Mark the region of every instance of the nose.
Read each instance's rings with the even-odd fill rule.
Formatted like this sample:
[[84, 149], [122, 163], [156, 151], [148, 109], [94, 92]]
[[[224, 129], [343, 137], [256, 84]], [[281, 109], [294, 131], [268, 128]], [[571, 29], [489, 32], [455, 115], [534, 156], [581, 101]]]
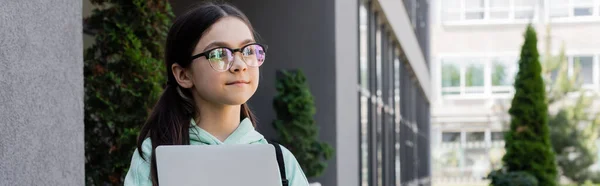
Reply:
[[248, 67], [246, 63], [243, 60], [242, 54], [236, 52], [234, 55], [232, 65], [230, 69], [229, 69], [231, 73], [246, 71]]

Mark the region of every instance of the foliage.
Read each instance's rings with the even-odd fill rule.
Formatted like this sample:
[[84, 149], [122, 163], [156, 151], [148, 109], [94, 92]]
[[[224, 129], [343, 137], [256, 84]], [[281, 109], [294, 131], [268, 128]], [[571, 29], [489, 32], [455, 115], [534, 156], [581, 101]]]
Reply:
[[504, 170], [495, 170], [497, 171], [493, 171], [488, 175], [488, 179], [492, 180], [491, 181], [491, 185], [496, 186], [538, 186], [538, 181], [535, 176], [532, 175], [526, 172], [521, 171], [511, 172], [507, 172]]
[[[594, 179], [598, 173], [590, 172], [589, 167], [595, 163], [597, 151], [595, 141], [598, 137], [598, 127], [600, 123], [598, 119], [598, 113], [589, 113], [588, 111], [592, 104], [595, 96], [581, 88], [582, 83], [579, 79], [579, 69], [576, 62], [571, 75], [568, 74], [568, 61], [565, 56], [564, 47], [562, 47], [559, 55], [553, 56], [550, 50], [550, 30], [548, 30], [546, 41], [547, 45], [544, 59], [544, 72], [547, 84], [549, 101], [549, 105], [559, 107], [557, 113], [550, 116], [549, 125], [553, 148], [556, 154], [557, 163], [562, 174], [575, 182], [580, 184], [592, 180], [597, 183], [599, 180]], [[569, 94], [574, 94], [576, 99], [568, 97]]]
[[277, 114], [277, 118], [273, 124], [279, 135], [278, 142], [288, 148], [296, 157], [300, 165], [307, 177], [315, 177], [322, 174], [327, 165], [324, 160], [330, 159], [333, 154], [333, 149], [326, 143], [317, 141], [318, 135], [318, 127], [315, 123], [313, 117], [316, 111], [314, 104], [313, 97], [310, 92], [304, 74], [299, 70], [294, 71], [281, 71], [278, 75], [278, 80], [276, 87], [278, 93], [275, 97], [273, 102], [274, 108]]
[[84, 52], [85, 122], [85, 153], [86, 185], [121, 185], [130, 162], [131, 156], [135, 148], [137, 135], [140, 127], [144, 122], [153, 104], [158, 98], [165, 80], [163, 65], [163, 45], [172, 16], [171, 8], [167, 1], [161, 0], [90, 0], [96, 8], [91, 16], [84, 20], [87, 28], [92, 32], [94, 39], [94, 44]]
[[493, 70], [494, 70], [492, 74], [492, 85], [496, 86], [499, 85], [506, 85], [506, 83], [505, 82], [508, 75], [506, 71], [507, 71], [505, 66], [499, 63], [494, 63], [493, 66]]
[[557, 179], [557, 173], [554, 153], [551, 146], [548, 122], [548, 111], [544, 81], [542, 77], [542, 67], [539, 61], [539, 56], [537, 48], [537, 38], [536, 33], [533, 27], [529, 25], [525, 33], [525, 41], [522, 47], [519, 63], [519, 71], [514, 82], [515, 92], [509, 112], [511, 119], [510, 128], [505, 137], [505, 145], [506, 153], [503, 158], [504, 165], [510, 173], [520, 171], [528, 173], [536, 177], [540, 185], [549, 186], [555, 186]]
[[460, 72], [456, 65], [454, 64], [443, 64], [442, 67], [442, 87], [456, 87], [460, 86]]
[[482, 66], [475, 64], [471, 64], [466, 67], [465, 78], [465, 84], [467, 87], [476, 86], [484, 86], [484, 77], [483, 66]]

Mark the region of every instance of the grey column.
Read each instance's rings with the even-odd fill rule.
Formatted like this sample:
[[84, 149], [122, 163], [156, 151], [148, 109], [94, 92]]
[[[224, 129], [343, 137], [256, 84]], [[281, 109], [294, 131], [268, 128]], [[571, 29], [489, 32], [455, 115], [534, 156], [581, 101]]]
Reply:
[[29, 0], [25, 1], [7, 0], [0, 2], [0, 185], [84, 185], [84, 161], [83, 82], [82, 23], [82, 2], [74, 0]]
[[361, 185], [359, 181], [360, 171], [360, 134], [359, 130], [360, 122], [359, 117], [360, 113], [359, 106], [359, 95], [357, 90], [359, 75], [359, 47], [358, 2], [355, 0], [335, 0], [335, 7], [335, 85], [336, 89], [335, 100], [336, 120], [335, 118], [336, 131], [336, 165], [336, 177], [338, 186], [357, 186]]

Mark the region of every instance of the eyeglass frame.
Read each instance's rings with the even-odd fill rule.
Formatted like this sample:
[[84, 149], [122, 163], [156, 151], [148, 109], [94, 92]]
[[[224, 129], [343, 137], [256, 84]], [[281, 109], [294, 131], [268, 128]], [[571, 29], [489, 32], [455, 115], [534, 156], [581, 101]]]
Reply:
[[[190, 58], [190, 61], [192, 61], [196, 59], [201, 57], [205, 57], [208, 61], [208, 54], [213, 51], [219, 49], [226, 49], [230, 50], [232, 55], [233, 55], [234, 57], [236, 52], [240, 52], [242, 55], [242, 60], [245, 64], [249, 66], [245, 59], [244, 58], [242, 51], [245, 48], [252, 45], [258, 45], [262, 47], [265, 54], [266, 56], [268, 46], [263, 44], [257, 43], [250, 43], [236, 49], [234, 49], [227, 47], [222, 46], [220, 47], [214, 48], [198, 54], [194, 55]], [[228, 68], [225, 70], [223, 71], [226, 71], [230, 69], [232, 65], [231, 64], [235, 61], [229, 61]], [[263, 64], [256, 66], [251, 66], [254, 67], [258, 67], [262, 65]], [[214, 70], [219, 71], [217, 70], [213, 68]]]

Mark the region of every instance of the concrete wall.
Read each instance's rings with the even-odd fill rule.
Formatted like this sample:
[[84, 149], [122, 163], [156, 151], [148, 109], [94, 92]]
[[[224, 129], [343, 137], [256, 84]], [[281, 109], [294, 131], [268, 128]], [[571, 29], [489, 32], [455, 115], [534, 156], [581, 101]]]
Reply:
[[84, 185], [83, 76], [81, 1], [69, 0], [30, 0], [26, 1], [2, 1], [0, 7], [0, 185]]

